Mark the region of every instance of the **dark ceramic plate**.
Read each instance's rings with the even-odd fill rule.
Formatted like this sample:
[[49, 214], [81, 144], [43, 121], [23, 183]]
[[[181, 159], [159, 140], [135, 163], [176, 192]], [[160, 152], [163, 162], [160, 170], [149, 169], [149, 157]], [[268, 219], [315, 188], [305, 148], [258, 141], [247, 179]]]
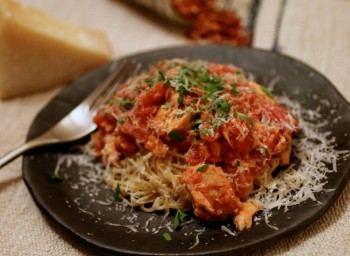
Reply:
[[[62, 165], [60, 172], [66, 178], [60, 182], [54, 182], [47, 177], [55, 170], [59, 156], [68, 154], [72, 144], [38, 149], [25, 156], [23, 162], [23, 173], [25, 182], [39, 207], [61, 225], [86, 241], [112, 252], [151, 255], [210, 255], [214, 254], [227, 255], [251, 251], [271, 243], [301, 228], [309, 225], [325, 213], [338, 197], [349, 179], [350, 158], [337, 159], [338, 173], [328, 173], [328, 182], [325, 188], [334, 189], [326, 193], [317, 193], [316, 198], [320, 205], [310, 200], [291, 208], [286, 213], [282, 210], [274, 210], [270, 221], [271, 225], [278, 227], [278, 230], [272, 229], [263, 222], [233, 237], [220, 229], [222, 225], [228, 226], [231, 230], [235, 229], [227, 223], [206, 224], [195, 221], [174, 232], [170, 232], [172, 240], [168, 241], [163, 238], [163, 233], [168, 230], [158, 228], [162, 220], [163, 214], [150, 214], [124, 208], [117, 204], [109, 205], [104, 203], [112, 194], [102, 182], [97, 184], [79, 184], [80, 166], [74, 163], [70, 166]], [[350, 124], [350, 106], [327, 79], [303, 63], [276, 53], [248, 48], [238, 48], [221, 45], [192, 45], [158, 50], [127, 57], [142, 62], [144, 69], [159, 59], [178, 57], [184, 57], [190, 59], [203, 59], [223, 63], [232, 63], [255, 75], [258, 82], [266, 85], [277, 77], [279, 78], [274, 87], [274, 93], [278, 95], [286, 94], [290, 99], [299, 100], [304, 97], [304, 108], [313, 109], [320, 107], [321, 119], [336, 120], [321, 128], [325, 131], [331, 131], [337, 145], [337, 149], [350, 150], [350, 141], [348, 135]], [[28, 135], [28, 140], [46, 130], [82, 100], [106, 75], [111, 63], [86, 75], [66, 88], [45, 107], [34, 120]], [[171, 222], [175, 216], [171, 215], [165, 220]], [[314, 95], [305, 100], [306, 95]], [[328, 104], [320, 104], [320, 99]], [[200, 244], [195, 244], [197, 237]]]

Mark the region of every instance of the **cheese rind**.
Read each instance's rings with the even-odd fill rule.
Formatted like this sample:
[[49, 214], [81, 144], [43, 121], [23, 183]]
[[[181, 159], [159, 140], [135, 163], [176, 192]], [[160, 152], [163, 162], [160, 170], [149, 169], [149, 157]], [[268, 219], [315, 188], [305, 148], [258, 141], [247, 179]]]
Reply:
[[102, 32], [84, 28], [66, 23], [47, 15], [39, 10], [32, 8], [23, 6], [11, 0], [2, 0], [0, 3], [0, 98], [7, 98], [48, 88], [59, 85], [72, 80], [87, 71], [95, 67], [103, 64], [111, 60], [110, 49], [107, 38]]

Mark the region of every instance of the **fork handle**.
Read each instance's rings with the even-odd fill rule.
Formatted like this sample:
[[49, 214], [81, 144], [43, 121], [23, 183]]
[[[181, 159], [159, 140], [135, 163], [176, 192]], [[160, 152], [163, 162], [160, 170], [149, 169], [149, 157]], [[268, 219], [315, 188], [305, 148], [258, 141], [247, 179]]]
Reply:
[[8, 153], [2, 157], [0, 159], [0, 168], [1, 168], [10, 162], [15, 159], [22, 154], [30, 150], [39, 146], [43, 145], [43, 142], [39, 140], [35, 139], [33, 139], [18, 147]]

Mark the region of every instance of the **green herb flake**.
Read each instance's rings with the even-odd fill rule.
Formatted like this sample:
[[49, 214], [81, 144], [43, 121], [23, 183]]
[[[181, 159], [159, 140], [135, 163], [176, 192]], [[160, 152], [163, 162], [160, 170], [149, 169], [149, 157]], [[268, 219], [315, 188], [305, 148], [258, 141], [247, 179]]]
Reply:
[[52, 181], [61, 181], [64, 179], [62, 177], [57, 174], [53, 173], [50, 173], [49, 175], [49, 179]]
[[211, 118], [207, 118], [205, 121], [210, 124], [212, 124], [212, 119]]
[[172, 140], [176, 141], [181, 142], [185, 140], [186, 140], [186, 136], [179, 132], [175, 130], [171, 131], [168, 135]]
[[127, 110], [128, 110], [132, 109], [133, 105], [134, 107], [135, 101], [127, 99], [123, 98], [125, 99], [119, 99], [117, 102], [120, 106]]
[[213, 130], [208, 128], [204, 128], [200, 130], [204, 135], [208, 136], [212, 136], [213, 134]]
[[199, 82], [205, 82], [209, 80], [209, 75], [207, 71], [205, 71], [199, 78]]
[[274, 98], [274, 96], [265, 86], [261, 85], [260, 85], [262, 90], [266, 95], [272, 99]]
[[206, 169], [209, 165], [210, 164], [205, 164], [197, 168], [197, 172], [203, 172], [205, 169], [206, 171]]
[[234, 109], [234, 113], [233, 114], [234, 118], [237, 118], [238, 114], [237, 116], [237, 111], [238, 110]]
[[169, 81], [164, 72], [165, 71], [159, 70], [158, 74], [159, 73], [158, 81], [161, 82], [169, 83]]
[[120, 184], [118, 183], [115, 191], [113, 200], [114, 202], [118, 202], [120, 201], [120, 197], [121, 193]]
[[[180, 89], [178, 100], [179, 105], [182, 106], [183, 106], [183, 100], [184, 94], [184, 90], [182, 90]], [[182, 86], [179, 88], [184, 88]]]
[[222, 121], [218, 120], [214, 122], [213, 125], [213, 129], [215, 130], [219, 129], [219, 127], [224, 123]]
[[220, 108], [225, 112], [229, 112], [230, 110], [230, 105], [228, 101], [224, 99], [221, 99], [217, 102], [216, 107], [216, 108]]
[[228, 113], [223, 111], [222, 109], [218, 109], [217, 112], [218, 117], [226, 119], [230, 116], [229, 115]]
[[197, 86], [199, 84], [195, 79], [191, 77], [187, 77], [187, 78], [191, 85]]
[[239, 93], [237, 90], [238, 83], [232, 83], [231, 86], [231, 91], [230, 89], [231, 93], [238, 95]]
[[191, 65], [184, 65], [181, 70], [178, 79], [181, 83], [185, 83], [185, 79], [186, 80], [188, 81], [190, 85], [194, 86], [198, 86], [199, 82], [197, 80], [198, 73], [196, 70], [195, 71]]
[[163, 238], [167, 241], [171, 241], [172, 240], [171, 236], [168, 232], [164, 232], [163, 234]]
[[154, 84], [154, 82], [151, 78], [147, 78], [143, 81], [147, 83], [149, 87], [152, 87]]
[[225, 119], [229, 117], [230, 106], [229, 102], [225, 99], [221, 99], [216, 102], [216, 103], [210, 110], [213, 114], [215, 110], [216, 111], [216, 115], [221, 118], [225, 118]]
[[238, 83], [233, 83], [231, 84], [231, 88], [230, 92], [238, 97], [244, 96], [243, 95], [243, 94], [237, 90]]
[[247, 116], [243, 115], [238, 117], [240, 118], [238, 119], [246, 121], [248, 124], [252, 125], [252, 122]]
[[125, 123], [125, 119], [123, 118], [121, 118], [117, 121], [121, 124]]
[[212, 97], [214, 93], [215, 93], [222, 90], [224, 87], [223, 83], [222, 82], [222, 77], [218, 76], [209, 76], [206, 72], [206, 75], [201, 77], [200, 80], [201, 81], [204, 83], [202, 87], [202, 89], [206, 91], [207, 93], [207, 97]]
[[185, 91], [186, 92], [190, 92], [182, 85], [181, 84], [178, 88], [174, 88], [177, 89], [175, 90], [179, 92], [178, 102], [180, 106], [183, 106], [183, 100]]
[[195, 120], [194, 125], [194, 126], [202, 124], [202, 120], [199, 118]]
[[183, 222], [185, 218], [185, 217], [189, 216], [186, 213], [181, 211], [182, 210], [177, 210], [174, 220], [173, 225], [174, 229], [177, 229]]

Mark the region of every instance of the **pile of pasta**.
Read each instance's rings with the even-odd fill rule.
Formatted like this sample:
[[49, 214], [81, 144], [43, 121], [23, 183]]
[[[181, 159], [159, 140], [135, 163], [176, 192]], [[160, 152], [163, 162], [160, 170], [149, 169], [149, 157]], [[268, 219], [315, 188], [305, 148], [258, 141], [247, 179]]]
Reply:
[[138, 207], [144, 211], [151, 212], [161, 210], [178, 209], [183, 211], [192, 210], [200, 220], [209, 221], [232, 218], [238, 230], [249, 229], [252, 224], [252, 218], [261, 208], [259, 202], [252, 200], [249, 196], [256, 187], [263, 186], [265, 177], [270, 176], [277, 167], [289, 164], [292, 145], [292, 135], [298, 131], [298, 121], [287, 108], [279, 104], [277, 99], [267, 88], [253, 81], [248, 80], [243, 70], [233, 65], [227, 65], [200, 60], [172, 59], [158, 61], [146, 71], [124, 83], [109, 102], [94, 116], [94, 121], [98, 126], [98, 130], [92, 135], [90, 144], [93, 154], [101, 158], [106, 167], [105, 180], [112, 190], [120, 190], [123, 202], [133, 207]]

